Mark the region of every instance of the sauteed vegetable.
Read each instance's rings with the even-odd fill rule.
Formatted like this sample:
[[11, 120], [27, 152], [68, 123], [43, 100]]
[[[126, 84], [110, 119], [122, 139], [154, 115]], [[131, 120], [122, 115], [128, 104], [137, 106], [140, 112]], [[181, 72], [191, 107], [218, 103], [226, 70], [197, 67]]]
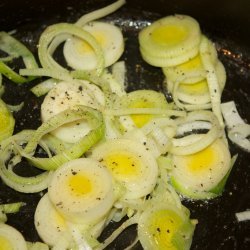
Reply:
[[[24, 130], [13, 135], [14, 119], [6, 104], [0, 99], [0, 145], [0, 175], [3, 182], [14, 190], [24, 193], [33, 193], [44, 192], [37, 206], [34, 217], [34, 224], [42, 242], [28, 243], [18, 231], [7, 224], [5, 213], [16, 213], [25, 203], [6, 204], [1, 208], [0, 241], [8, 249], [105, 249], [130, 225], [136, 224], [138, 233], [134, 240], [126, 249], [130, 249], [139, 241], [144, 249], [190, 249], [195, 226], [198, 222], [181, 202], [183, 198], [192, 199], [211, 199], [222, 194], [226, 182], [237, 156], [231, 156], [224, 128], [224, 118], [229, 129], [230, 138], [248, 151], [249, 126], [236, 116], [232, 121], [228, 120], [227, 104], [223, 104], [221, 113], [221, 95], [226, 82], [225, 68], [218, 58], [215, 46], [201, 31], [198, 22], [191, 17], [183, 15], [168, 16], [153, 23], [140, 31], [138, 38], [142, 57], [148, 63], [157, 67], [161, 67], [165, 77], [163, 84], [172, 97], [172, 101], [167, 100], [165, 94], [152, 90], [126, 91], [126, 64], [119, 59], [126, 48], [126, 43], [121, 30], [113, 24], [98, 20], [121, 7], [126, 2], [119, 0], [111, 5], [83, 16], [75, 24], [61, 23], [51, 25], [41, 34], [38, 46], [39, 64], [28, 49], [8, 33], [0, 32], [0, 49], [8, 56], [0, 58], [0, 73], [15, 83], [20, 84], [42, 77], [47, 78], [29, 90], [38, 97], [44, 96], [40, 111], [42, 123], [36, 130]], [[40, 170], [36, 176], [20, 176], [15, 170], [19, 163], [27, 160], [31, 167]], [[121, 222], [120, 226], [102, 242], [98, 238], [111, 221]], [[8, 64], [17, 57], [22, 57], [25, 67], [16, 73]], [[67, 64], [64, 68], [53, 56], [63, 42], [62, 54]], [[245, 127], [242, 133], [238, 128], [238, 124]]]

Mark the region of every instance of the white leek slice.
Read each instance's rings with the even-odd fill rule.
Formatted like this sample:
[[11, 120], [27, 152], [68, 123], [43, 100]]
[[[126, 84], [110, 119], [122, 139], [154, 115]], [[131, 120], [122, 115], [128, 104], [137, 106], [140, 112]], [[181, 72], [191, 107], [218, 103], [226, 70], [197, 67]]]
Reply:
[[183, 118], [179, 118], [179, 126], [183, 126], [183, 124], [194, 123], [192, 122], [199, 121], [205, 121], [210, 122], [211, 126], [210, 130], [206, 133], [200, 134], [193, 134], [180, 138], [176, 138], [172, 140], [173, 145], [171, 149], [170, 150], [171, 153], [175, 155], [188, 155], [196, 153], [204, 149], [212, 143], [219, 137], [220, 137], [222, 133], [222, 129], [219, 125], [218, 119], [216, 117], [212, 112], [208, 111], [194, 111], [189, 113], [188, 113], [187, 117]]
[[[217, 186], [220, 182], [226, 175], [231, 168], [231, 158], [230, 153], [227, 146], [222, 139], [218, 139], [211, 144], [211, 145], [200, 151], [196, 153], [188, 155], [182, 156], [173, 155], [173, 164], [174, 166], [171, 172], [171, 179], [172, 183], [176, 189], [182, 193], [182, 187], [187, 190], [191, 190], [193, 192], [208, 192]], [[192, 198], [191, 191], [190, 193]]]
[[[153, 90], [138, 90], [131, 92], [121, 98], [118, 99], [115, 107], [118, 108], [123, 109], [127, 109], [131, 110], [136, 109], [143, 109], [152, 108], [152, 109], [156, 108], [164, 110], [168, 110], [170, 106], [167, 102], [165, 96], [161, 93], [157, 92]], [[148, 114], [133, 114], [128, 117], [124, 118], [127, 119], [131, 118], [135, 126], [140, 128], [141, 127], [157, 116], [156, 115]]]
[[[83, 105], [97, 109], [98, 109], [105, 104], [104, 96], [101, 90], [96, 86], [85, 81], [74, 81], [70, 82], [61, 82], [56, 85], [45, 97], [41, 107], [41, 117], [43, 122], [47, 121], [52, 117], [67, 109], [72, 109], [76, 105]], [[58, 138], [66, 142], [74, 143], [87, 134], [91, 129], [90, 125], [85, 121], [87, 120], [83, 120], [68, 124], [67, 124], [53, 131], [52, 134]]]
[[8, 225], [3, 223], [0, 223], [0, 245], [1, 249], [6, 250], [28, 250], [26, 242], [24, 238], [21, 233], [11, 226]]
[[[142, 30], [139, 35], [139, 39], [140, 49], [144, 59], [149, 63], [155, 66], [159, 66], [164, 67], [177, 65], [189, 60], [198, 54], [198, 49], [201, 37], [199, 25], [196, 20], [188, 16], [182, 15], [177, 15], [173, 16], [168, 16], [164, 18], [158, 20]], [[175, 60], [175, 58], [181, 58], [181, 60]], [[186, 53], [189, 56], [185, 56]], [[190, 54], [190, 50], [192, 53]]]
[[[198, 82], [202, 80], [206, 77], [206, 72], [203, 66], [200, 54], [199, 54], [190, 60], [182, 64], [174, 66], [175, 67], [165, 67], [163, 68], [163, 72], [167, 78], [167, 80], [172, 82], [176, 82], [178, 79], [183, 78], [182, 83], [194, 83]], [[217, 52], [215, 47], [213, 43], [209, 43], [209, 49], [213, 63], [217, 62]]]
[[238, 222], [249, 220], [250, 220], [250, 210], [246, 210], [246, 211], [239, 212], [235, 214], [236, 218], [237, 218]]
[[[189, 110], [206, 109], [211, 108], [211, 100], [208, 82], [205, 78], [202, 81], [194, 83], [182, 83], [182, 79], [178, 82], [174, 83], [170, 81], [167, 81], [167, 85], [168, 89], [172, 94], [175, 102], [178, 107], [184, 109]], [[218, 60], [215, 65], [215, 73], [218, 81], [219, 89], [222, 92], [224, 88], [226, 80], [226, 76], [225, 69], [222, 63]]]
[[[43, 32], [39, 39], [38, 54], [41, 64], [43, 68], [51, 70], [58, 73], [66, 73], [69, 71], [60, 65], [53, 59], [52, 55], [55, 49], [49, 47], [55, 37], [66, 34], [70, 34], [80, 38], [88, 43], [93, 49], [96, 55], [97, 59], [96, 71], [99, 76], [102, 72], [104, 67], [104, 58], [103, 51], [101, 47], [94, 37], [88, 32], [77, 26], [73, 24], [65, 23], [59, 23], [50, 26]], [[55, 45], [55, 47], [59, 45], [65, 38], [59, 40]], [[56, 78], [59, 79], [61, 78]]]
[[48, 190], [49, 198], [59, 212], [68, 220], [74, 223], [95, 223], [106, 215], [113, 205], [114, 199], [113, 181], [110, 172], [97, 161], [93, 159], [79, 158], [80, 159], [73, 160], [66, 163], [56, 170], [49, 185]]
[[232, 142], [236, 143], [237, 145], [248, 152], [250, 152], [250, 141], [247, 136], [250, 136], [250, 124], [247, 124], [240, 116], [238, 112], [236, 107], [235, 102], [231, 101], [230, 102], [224, 103], [221, 104], [222, 111], [228, 131], [228, 136]]
[[[122, 54], [124, 50], [124, 44], [123, 37], [122, 33], [120, 29], [114, 25], [107, 23], [94, 21], [96, 22], [91, 22], [82, 27], [83, 29], [89, 32], [96, 39], [103, 51], [104, 55], [105, 67], [110, 66], [118, 60]], [[92, 70], [96, 68], [97, 64], [96, 54], [95, 54], [94, 50], [90, 47], [88, 43], [76, 37], [72, 37], [67, 40], [64, 47], [64, 56], [69, 66], [75, 69], [82, 70]]]
[[0, 98], [0, 142], [4, 139], [5, 139], [12, 135], [12, 134], [14, 130], [15, 121], [11, 113], [8, 109], [6, 104]]
[[209, 51], [209, 43], [211, 43], [211, 41], [204, 36], [203, 36], [201, 40], [200, 49], [201, 59], [204, 67], [207, 73], [206, 77], [208, 85], [210, 96], [212, 109], [215, 114], [217, 117], [221, 126], [223, 127], [224, 125], [223, 119], [222, 117], [220, 104], [221, 102], [221, 95], [222, 91], [220, 89], [218, 78], [216, 74], [215, 67], [214, 63], [213, 63], [211, 55]]
[[120, 8], [120, 7], [126, 3], [126, 1], [124, 0], [117, 0], [117, 1], [100, 9], [95, 10], [82, 16], [76, 23], [76, 25], [81, 26], [82, 26], [91, 21], [99, 19], [108, 15], [114, 12]]
[[166, 203], [157, 202], [144, 211], [140, 217], [138, 223], [138, 236], [140, 241], [142, 245], [144, 250], [161, 249], [173, 249], [184, 250], [190, 249], [193, 234], [195, 226], [189, 218], [187, 214], [177, 207]]
[[52, 204], [49, 199], [48, 194], [45, 194], [40, 200], [36, 208], [34, 217], [34, 221], [36, 229], [41, 239], [46, 243], [51, 246], [53, 246], [57, 245], [59, 241], [63, 241], [65, 245], [65, 249], [70, 246], [70, 242], [72, 241], [72, 237], [68, 228], [65, 220], [62, 216], [55, 208]]
[[141, 144], [137, 142], [127, 139], [113, 139], [105, 142], [97, 146], [93, 151], [91, 157], [98, 160], [102, 162], [105, 167], [110, 170], [115, 179], [123, 185], [124, 185], [126, 189], [126, 193], [124, 195], [123, 199], [135, 199], [143, 197], [150, 193], [154, 188], [156, 184], [158, 173], [158, 168], [157, 163], [155, 159], [147, 149]]

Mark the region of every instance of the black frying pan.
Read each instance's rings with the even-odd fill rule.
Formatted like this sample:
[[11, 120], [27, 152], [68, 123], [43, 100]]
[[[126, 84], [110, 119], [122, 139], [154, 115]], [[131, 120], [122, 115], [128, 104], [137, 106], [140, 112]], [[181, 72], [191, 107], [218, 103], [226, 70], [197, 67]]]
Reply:
[[[148, 21], [154, 20], [160, 17], [175, 13], [191, 15], [198, 20], [204, 33], [210, 37], [216, 44], [220, 58], [226, 67], [228, 79], [226, 87], [222, 97], [223, 101], [228, 101], [233, 99], [236, 103], [240, 114], [250, 123], [250, 23], [250, 5], [248, 0], [225, 0], [221, 1], [195, 0], [175, 0], [171, 1], [165, 0], [127, 0], [127, 5], [106, 19], [114, 21], [123, 29], [124, 34], [128, 39], [126, 43], [126, 51], [123, 57], [127, 64], [129, 75], [129, 90], [151, 88], [162, 91], [161, 83], [163, 78], [161, 71], [144, 63], [141, 58], [138, 49], [137, 35], [140, 28], [146, 25]], [[191, 217], [198, 219], [199, 223], [196, 228], [191, 249], [203, 250], [232, 249], [250, 249], [250, 221], [238, 223], [235, 217], [236, 213], [250, 208], [250, 155], [244, 152], [234, 145], [230, 145], [232, 154], [238, 153], [238, 158], [226, 185], [225, 190], [222, 196], [210, 201], [193, 201], [183, 200], [184, 204], [191, 210]], [[7, 31], [17, 29], [15, 36], [26, 44], [32, 51], [36, 51], [36, 45], [40, 34], [47, 25], [64, 21], [74, 22], [84, 13], [106, 5], [113, 1], [99, 0], [71, 1], [27, 0], [23, 1], [1, 0], [0, 5], [0, 30]], [[39, 108], [43, 98], [36, 98], [27, 90], [36, 83], [19, 86], [12, 84], [7, 80], [3, 80], [7, 90], [3, 97], [8, 104], [17, 104], [21, 101], [25, 102], [23, 110], [15, 114], [17, 122], [15, 129], [16, 133], [25, 128], [36, 128], [40, 125]], [[0, 182], [0, 203], [23, 201], [30, 205], [22, 208], [18, 214], [8, 215], [8, 222], [22, 232], [26, 240], [33, 241], [40, 240], [33, 226], [33, 213], [41, 194], [28, 195], [15, 192], [10, 189]], [[136, 229], [132, 226], [107, 249], [121, 250], [136, 236]], [[102, 234], [101, 239], [105, 238], [117, 225], [113, 223]], [[33, 174], [24, 161], [22, 170], [18, 169], [23, 174]], [[138, 243], [134, 249], [142, 249]], [[231, 52], [231, 54], [225, 53], [225, 51]]]

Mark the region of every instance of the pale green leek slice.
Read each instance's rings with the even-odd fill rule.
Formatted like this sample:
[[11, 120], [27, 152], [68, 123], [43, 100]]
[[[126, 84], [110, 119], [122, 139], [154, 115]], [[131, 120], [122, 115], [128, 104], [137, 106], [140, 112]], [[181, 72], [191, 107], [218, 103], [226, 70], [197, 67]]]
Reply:
[[[103, 118], [100, 112], [91, 108], [84, 106], [75, 106], [75, 108], [66, 110], [53, 117], [46, 122], [41, 125], [35, 132], [24, 149], [20, 152], [22, 156], [29, 160], [33, 165], [39, 168], [46, 170], [52, 170], [56, 169], [64, 163], [74, 159], [78, 158], [83, 155], [86, 151], [100, 140], [104, 135], [104, 125]], [[43, 136], [64, 124], [78, 120], [82, 119], [86, 119], [89, 123], [92, 129], [87, 135], [79, 139], [79, 141], [72, 145], [64, 151], [50, 158], [37, 158], [33, 156], [34, 153], [39, 141], [40, 141]]]
[[44, 31], [40, 37], [38, 51], [39, 58], [42, 66], [46, 69], [52, 69], [57, 72], [67, 72], [67, 70], [56, 62], [52, 57], [52, 55], [48, 52], [49, 46], [55, 37], [62, 34], [70, 34], [82, 39], [88, 43], [93, 49], [96, 54], [97, 58], [97, 65], [96, 70], [98, 74], [98, 75], [102, 73], [104, 66], [104, 59], [103, 52], [99, 44], [93, 36], [88, 32], [77, 26], [73, 24], [65, 23], [60, 23], [49, 26], [45, 31]]
[[12, 135], [12, 134], [14, 130], [15, 121], [12, 114], [11, 113], [8, 109], [6, 104], [0, 98], [0, 143], [3, 139], [7, 138]]
[[[37, 63], [33, 55], [26, 46], [7, 33], [5, 32], [0, 32], [0, 49], [6, 53], [11, 57], [15, 58], [22, 57], [24, 63], [27, 69], [39, 68], [38, 67]], [[0, 72], [12, 81], [18, 83], [23, 83], [31, 80], [35, 77], [31, 77], [25, 78], [21, 76], [14, 71], [2, 60], [0, 60]]]

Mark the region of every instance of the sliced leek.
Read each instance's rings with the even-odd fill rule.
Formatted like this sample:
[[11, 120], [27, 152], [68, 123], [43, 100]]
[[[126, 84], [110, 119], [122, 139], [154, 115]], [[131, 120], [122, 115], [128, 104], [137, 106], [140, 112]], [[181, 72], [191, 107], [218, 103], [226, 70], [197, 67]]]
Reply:
[[[53, 117], [39, 127], [28, 142], [24, 150], [20, 150], [20, 153], [34, 165], [39, 168], [46, 170], [52, 170], [56, 169], [64, 163], [69, 161], [80, 157], [96, 143], [103, 137], [104, 133], [104, 127], [102, 115], [97, 111], [88, 107], [82, 106], [77, 106], [76, 109], [70, 110], [66, 110]], [[92, 129], [87, 135], [80, 139], [62, 152], [56, 155], [49, 158], [38, 158], [33, 156], [38, 143], [43, 136], [57, 128], [66, 123], [73, 122], [80, 119], [84, 119], [88, 120], [91, 125]]]
[[240, 116], [237, 110], [235, 103], [232, 101], [226, 103], [222, 103], [221, 105], [223, 116], [224, 117], [228, 132], [228, 136], [231, 141], [235, 143], [240, 147], [248, 152], [250, 152], [250, 139], [249, 141], [248, 137], [250, 134], [250, 125], [245, 122]]
[[195, 226], [189, 218], [187, 214], [180, 209], [170, 204], [166, 204], [158, 202], [154, 204], [143, 212], [139, 219], [138, 224], [138, 238], [142, 245], [144, 250], [159, 249], [176, 249], [181, 250], [186, 249], [190, 249], [193, 234]]
[[1, 98], [0, 101], [0, 142], [4, 139], [5, 139], [12, 135], [12, 134], [14, 130], [15, 121], [12, 114], [11, 113], [8, 109], [7, 106]]
[[[141, 111], [142, 113], [144, 108], [145, 109], [149, 108], [150, 109], [157, 109], [168, 110], [170, 106], [167, 102], [166, 99], [163, 94], [152, 90], [138, 90], [129, 93], [121, 98], [117, 101], [116, 107], [122, 109], [127, 109], [132, 111], [133, 109], [142, 109]], [[140, 128], [141, 127], [147, 123], [157, 115], [145, 114], [140, 114], [139, 115], [140, 111], [138, 110], [138, 114], [133, 114], [129, 117], [125, 119], [132, 119], [132, 120], [136, 126]]]
[[156, 161], [154, 157], [147, 150], [145, 146], [138, 143], [134, 141], [126, 139], [113, 139], [115, 140], [110, 140], [94, 148], [92, 152], [91, 157], [98, 160], [111, 172], [115, 179], [123, 185], [126, 189], [123, 199], [135, 199], [143, 197], [150, 193], [155, 187], [158, 174], [158, 169]]
[[[124, 50], [124, 45], [123, 36], [120, 29], [114, 25], [104, 22], [96, 21], [86, 24], [85, 26], [81, 27], [88, 32], [94, 37], [101, 47], [104, 54], [105, 67], [110, 66], [118, 60], [122, 54]], [[69, 66], [74, 69], [83, 70], [94, 70], [97, 66], [97, 57], [95, 52], [88, 43], [83, 41], [78, 38], [72, 37], [66, 40], [64, 47], [64, 56]]]
[[61, 66], [53, 59], [51, 54], [47, 52], [50, 44], [56, 36], [66, 33], [73, 35], [87, 42], [93, 49], [97, 57], [97, 63], [96, 70], [98, 74], [101, 74], [103, 70], [104, 66], [104, 58], [102, 49], [99, 44], [93, 36], [88, 32], [79, 27], [76, 26], [72, 24], [65, 23], [61, 23], [59, 24], [55, 24], [50, 26], [44, 31], [40, 37], [38, 51], [39, 58], [41, 63], [44, 68], [51, 69], [55, 70], [59, 72], [67, 72], [67, 70]]
[[[201, 38], [199, 25], [196, 20], [188, 16], [182, 15], [177, 15], [173, 16], [169, 16], [161, 19], [153, 23], [149, 26], [145, 28], [141, 31], [139, 35], [139, 39], [140, 49], [144, 58], [148, 63], [153, 65], [162, 67], [173, 66], [183, 63], [189, 60], [198, 54], [200, 40]], [[180, 58], [179, 60], [174, 58]]]
[[[175, 67], [165, 67], [163, 68], [163, 72], [167, 78], [168, 81], [175, 82], [179, 80], [177, 79], [183, 78], [182, 83], [195, 83], [205, 79], [206, 75], [206, 72], [202, 62], [200, 54], [197, 55], [197, 56], [186, 62], [182, 64], [174, 66]], [[209, 49], [213, 63], [217, 62], [217, 52], [215, 47], [213, 43], [209, 43]]]
[[13, 227], [3, 223], [0, 223], [0, 244], [2, 249], [7, 250], [28, 250], [26, 242], [21, 233], [18, 231]]
[[36, 208], [35, 214], [34, 217], [34, 223], [37, 231], [41, 239], [46, 243], [51, 246], [57, 245], [61, 240], [61, 244], [64, 243], [64, 249], [71, 246], [70, 245], [71, 240], [72, 242], [72, 237], [67, 226], [67, 224], [65, 220], [60, 213], [56, 210], [54, 206], [49, 199], [48, 194], [45, 194], [40, 200]]
[[[188, 155], [182, 156], [173, 155], [173, 164], [174, 166], [171, 172], [171, 180], [174, 187], [182, 194], [191, 198], [196, 198], [201, 193], [208, 192], [208, 197], [204, 195], [204, 199], [209, 197], [209, 192], [214, 193], [213, 190], [227, 174], [231, 168], [231, 158], [230, 153], [227, 146], [222, 139], [218, 139], [210, 145], [204, 149], [196, 153]], [[218, 195], [215, 192], [214, 196]]]
[[94, 224], [105, 216], [109, 211], [113, 205], [115, 197], [114, 196], [114, 190], [112, 177], [109, 171], [101, 165], [101, 163], [93, 159], [80, 158], [66, 163], [58, 169], [56, 171], [49, 185], [48, 190], [49, 198], [56, 208], [62, 215], [70, 221], [76, 223]]
[[[11, 56], [15, 58], [19, 57], [23, 57], [22, 58], [27, 69], [31, 69], [38, 68], [38, 66], [35, 59], [33, 55], [27, 48], [27, 47], [10, 35], [8, 33], [4, 32], [0, 32], [0, 38], [1, 42], [0, 45], [0, 49], [5, 52]], [[9, 67], [2, 61], [0, 59], [0, 73], [1, 73], [7, 77], [12, 81], [18, 83], [23, 83], [31, 80], [35, 77], [31, 77], [25, 78], [21, 76], [14, 71]]]
[[[92, 85], [88, 82], [84, 81], [73, 81], [69, 82], [61, 82], [56, 85], [46, 96], [42, 104], [41, 109], [41, 117], [43, 122], [47, 121], [52, 117], [67, 109], [74, 109], [74, 106], [79, 105], [84, 105], [96, 109], [100, 109], [105, 103], [104, 95], [100, 89], [96, 86]], [[58, 138], [66, 142], [70, 143], [74, 143], [78, 141], [82, 137], [86, 135], [91, 129], [91, 127], [86, 120], [76, 121], [76, 122], [64, 125], [50, 132]]]
[[222, 117], [220, 104], [222, 91], [220, 90], [218, 78], [215, 71], [215, 67], [213, 63], [211, 55], [209, 51], [209, 45], [210, 41], [204, 36], [203, 36], [201, 41], [200, 48], [201, 59], [204, 67], [207, 73], [206, 78], [207, 79], [210, 96], [212, 109], [215, 114], [219, 120], [220, 126], [224, 127], [223, 119]]

